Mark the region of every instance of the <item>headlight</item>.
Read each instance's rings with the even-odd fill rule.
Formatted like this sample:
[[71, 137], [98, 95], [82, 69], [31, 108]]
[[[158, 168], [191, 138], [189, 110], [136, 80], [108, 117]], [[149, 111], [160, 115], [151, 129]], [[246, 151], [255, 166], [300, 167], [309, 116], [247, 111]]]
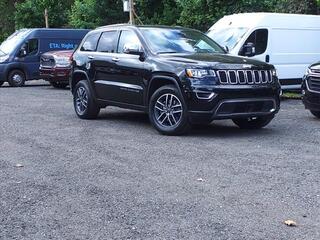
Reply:
[[215, 77], [216, 75], [216, 74], [213, 70], [197, 69], [186, 69], [186, 75], [191, 78], [201, 78], [209, 76], [211, 76]]
[[70, 59], [67, 57], [57, 57], [53, 58], [55, 59], [56, 66], [59, 67], [70, 67], [71, 65]]
[[273, 69], [271, 70], [272, 74], [273, 77], [277, 77], [277, 73], [276, 69]]
[[0, 59], [0, 63], [2, 63], [6, 62], [9, 58], [9, 56], [7, 55], [5, 56], [1, 56]]

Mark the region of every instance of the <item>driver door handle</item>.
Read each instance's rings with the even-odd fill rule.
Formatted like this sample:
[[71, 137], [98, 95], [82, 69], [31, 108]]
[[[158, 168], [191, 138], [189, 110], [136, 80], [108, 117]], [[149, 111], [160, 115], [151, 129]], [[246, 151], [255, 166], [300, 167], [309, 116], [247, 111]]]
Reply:
[[121, 60], [118, 58], [112, 58], [112, 61], [115, 62], [119, 62]]

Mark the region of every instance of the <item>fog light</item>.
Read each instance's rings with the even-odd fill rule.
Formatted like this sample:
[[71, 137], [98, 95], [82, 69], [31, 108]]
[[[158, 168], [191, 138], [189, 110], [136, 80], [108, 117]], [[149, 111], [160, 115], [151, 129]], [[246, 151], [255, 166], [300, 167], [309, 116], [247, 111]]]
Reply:
[[196, 92], [196, 95], [198, 99], [208, 100], [213, 98], [215, 95], [215, 93], [200, 92]]

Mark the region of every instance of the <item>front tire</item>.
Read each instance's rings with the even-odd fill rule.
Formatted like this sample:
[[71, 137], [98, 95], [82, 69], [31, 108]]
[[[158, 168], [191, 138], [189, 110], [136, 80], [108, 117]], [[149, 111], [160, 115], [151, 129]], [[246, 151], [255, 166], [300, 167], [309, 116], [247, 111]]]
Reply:
[[69, 84], [68, 83], [54, 82], [50, 82], [50, 83], [53, 87], [58, 89], [62, 89], [66, 88]]
[[73, 94], [74, 105], [75, 111], [78, 117], [82, 119], [96, 119], [100, 111], [100, 108], [96, 103], [94, 99], [88, 83], [86, 80], [82, 80], [76, 84]]
[[273, 120], [274, 116], [265, 116], [267, 117], [262, 117], [246, 118], [242, 119], [242, 118], [232, 120], [239, 128], [244, 129], [260, 129], [266, 126]]
[[0, 87], [5, 83], [2, 81], [0, 81]]
[[15, 87], [20, 87], [24, 86], [26, 78], [24, 72], [20, 70], [14, 70], [9, 73], [8, 78], [7, 80], [10, 86]]
[[320, 111], [314, 111], [312, 110], [310, 111], [315, 117], [320, 118]]
[[171, 85], [167, 85], [158, 89], [152, 96], [150, 100], [149, 107], [149, 117], [150, 121], [155, 128], [162, 134], [167, 135], [181, 135], [187, 132], [190, 128], [190, 124], [188, 118], [188, 112], [187, 107], [181, 94], [175, 86]]

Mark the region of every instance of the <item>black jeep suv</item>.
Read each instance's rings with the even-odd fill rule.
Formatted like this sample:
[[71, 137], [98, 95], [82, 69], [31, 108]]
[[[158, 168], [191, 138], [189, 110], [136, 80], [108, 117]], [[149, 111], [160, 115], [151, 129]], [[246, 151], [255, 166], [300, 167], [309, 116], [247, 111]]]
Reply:
[[312, 65], [308, 67], [307, 71], [303, 79], [302, 84], [303, 102], [305, 106], [305, 108], [310, 110], [310, 111], [315, 117], [320, 118], [320, 62], [318, 63], [312, 64]]
[[101, 108], [108, 106], [113, 106], [144, 111], [148, 113], [152, 125], [161, 133], [169, 135], [183, 134], [192, 124], [207, 124], [216, 119], [232, 119], [240, 128], [262, 128], [268, 124], [279, 110], [280, 106], [279, 96], [280, 92], [280, 87], [274, 66], [265, 63], [228, 55], [224, 49], [204, 34], [195, 30], [178, 27], [113, 25], [96, 29], [87, 34], [83, 41], [73, 55], [73, 72], [70, 79], [71, 90], [73, 94], [75, 111], [80, 118], [87, 119], [96, 118]]

